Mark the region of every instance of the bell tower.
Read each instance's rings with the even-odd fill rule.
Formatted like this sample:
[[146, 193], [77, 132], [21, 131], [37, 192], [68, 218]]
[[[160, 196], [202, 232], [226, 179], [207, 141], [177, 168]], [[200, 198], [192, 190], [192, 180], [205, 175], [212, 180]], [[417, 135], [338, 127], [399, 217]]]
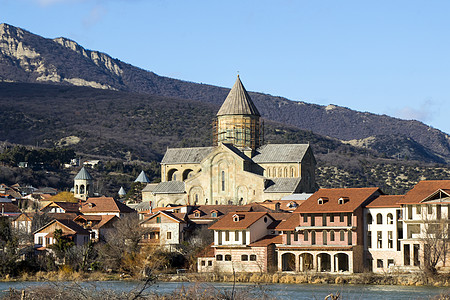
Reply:
[[89, 197], [93, 195], [93, 187], [92, 182], [93, 184], [93, 178], [85, 168], [86, 167], [82, 167], [82, 168], [79, 172], [74, 179], [74, 196], [79, 199], [85, 200]]
[[244, 87], [238, 74], [237, 79], [235, 83], [217, 114], [217, 118], [214, 125], [214, 146], [221, 142], [222, 143], [230, 143], [243, 151], [248, 149], [255, 150], [260, 146], [261, 146], [263, 137], [261, 133], [260, 114]]

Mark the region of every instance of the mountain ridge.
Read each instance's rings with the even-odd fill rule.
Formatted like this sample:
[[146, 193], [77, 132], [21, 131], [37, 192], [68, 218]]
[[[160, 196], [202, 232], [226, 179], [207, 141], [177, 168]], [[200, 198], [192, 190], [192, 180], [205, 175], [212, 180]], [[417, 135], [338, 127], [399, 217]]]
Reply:
[[[195, 100], [218, 105], [222, 103], [230, 89], [204, 84], [200, 84], [161, 76], [123, 62], [99, 51], [87, 50], [74, 41], [61, 37], [53, 39], [44, 38], [22, 29], [3, 23], [0, 27], [0, 81], [12, 82], [47, 83], [67, 85], [89, 86], [96, 88], [147, 94], [174, 98]], [[420, 146], [427, 155], [434, 158], [437, 163], [450, 162], [450, 136], [421, 122], [412, 120], [402, 120], [384, 115], [354, 111], [348, 108], [332, 105], [325, 106], [289, 100], [282, 97], [253, 92], [249, 93], [263, 117], [297, 127], [303, 130], [310, 130], [319, 134], [346, 141], [366, 139], [371, 137], [380, 142], [362, 145], [369, 148], [374, 145], [381, 149], [386, 146], [380, 146], [381, 141], [393, 143], [399, 138], [403, 141], [411, 140], [410, 147]], [[405, 157], [408, 153], [407, 149], [391, 150], [387, 152], [390, 157]]]

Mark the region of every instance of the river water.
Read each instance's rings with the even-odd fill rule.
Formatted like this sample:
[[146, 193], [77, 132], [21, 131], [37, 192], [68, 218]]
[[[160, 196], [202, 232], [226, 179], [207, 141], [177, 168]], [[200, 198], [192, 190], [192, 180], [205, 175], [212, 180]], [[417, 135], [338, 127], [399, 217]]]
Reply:
[[[335, 294], [339, 292], [343, 300], [364, 299], [373, 299], [377, 300], [392, 299], [429, 299], [437, 295], [444, 293], [450, 293], [450, 288], [424, 287], [391, 286], [375, 285], [342, 285], [322, 284], [318, 285], [306, 284], [263, 284], [259, 285], [249, 284], [236, 284], [236, 290], [244, 289], [245, 291], [259, 295], [262, 289], [269, 296], [279, 299], [314, 299], [321, 300], [331, 293]], [[138, 289], [142, 286], [142, 282], [112, 281], [105, 281], [101, 282], [86, 282], [79, 284], [88, 287], [94, 287], [99, 290], [130, 291], [134, 289]], [[145, 292], [163, 294], [170, 293], [176, 289], [183, 287], [188, 288], [199, 283], [162, 282], [151, 285]], [[11, 288], [16, 289], [20, 289], [47, 284], [54, 284], [56, 283], [34, 282], [0, 282], [0, 295], [6, 292]], [[231, 291], [234, 285], [228, 283], [200, 283], [204, 289], [213, 289]], [[57, 283], [70, 285], [72, 283]]]

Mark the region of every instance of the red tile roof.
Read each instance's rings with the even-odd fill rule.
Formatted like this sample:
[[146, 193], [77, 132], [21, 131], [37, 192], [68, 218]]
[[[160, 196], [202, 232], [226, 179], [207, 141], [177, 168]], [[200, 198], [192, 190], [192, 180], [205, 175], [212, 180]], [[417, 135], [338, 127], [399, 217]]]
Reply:
[[[354, 212], [359, 207], [372, 197], [374, 197], [382, 193], [378, 188], [375, 187], [371, 188], [347, 188], [325, 189], [321, 189], [315, 193], [298, 207], [294, 212], [305, 213], [315, 213], [338, 212]], [[345, 200], [343, 204], [339, 204], [338, 200], [343, 197]], [[320, 198], [324, 199], [323, 204], [318, 204], [318, 199]]]
[[[235, 212], [229, 213], [220, 219], [215, 223], [208, 228], [214, 230], [241, 230], [249, 228], [253, 224], [260, 219], [265, 216], [269, 217], [269, 222], [266, 224], [269, 225], [275, 220], [271, 217], [265, 212]], [[235, 215], [239, 215], [239, 221], [235, 222], [233, 219]]]
[[406, 193], [404, 197], [399, 203], [402, 204], [418, 204], [426, 198], [435, 192], [440, 189], [450, 189], [450, 180], [431, 180], [427, 181], [421, 181], [414, 186], [411, 190]]
[[130, 213], [135, 212], [135, 210], [120, 202], [111, 197], [92, 197], [88, 198], [86, 202], [82, 204], [80, 211], [84, 214], [89, 213]]
[[398, 202], [403, 199], [404, 195], [380, 195], [380, 196], [367, 205], [365, 206], [368, 208], [388, 208], [401, 207], [401, 206]]
[[280, 235], [268, 235], [250, 244], [249, 245], [249, 246], [254, 247], [266, 247], [272, 244], [281, 244], [282, 242], [282, 236]]
[[300, 220], [301, 214], [299, 213], [294, 212], [287, 220], [281, 222], [275, 229], [279, 231], [289, 231], [293, 230], [300, 225]]

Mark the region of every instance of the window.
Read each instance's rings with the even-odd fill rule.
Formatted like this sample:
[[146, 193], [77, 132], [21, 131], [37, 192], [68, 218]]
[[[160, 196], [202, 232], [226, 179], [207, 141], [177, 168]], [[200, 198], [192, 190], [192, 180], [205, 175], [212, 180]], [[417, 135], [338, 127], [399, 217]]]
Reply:
[[353, 233], [350, 229], [350, 231], [348, 231], [348, 245], [352, 245], [352, 239]]
[[195, 212], [194, 215], [195, 218], [199, 218], [200, 216], [200, 212]]
[[250, 255], [250, 261], [256, 261], [256, 257], [257, 258], [255, 254], [251, 254], [253, 255]]
[[388, 248], [393, 248], [393, 233], [392, 231], [388, 231]]
[[205, 266], [206, 265], [204, 260], [202, 260], [201, 263], [202, 266]]
[[427, 212], [428, 214], [432, 214], [432, 210], [433, 210], [431, 205], [427, 205]]
[[377, 259], [377, 268], [383, 268], [383, 260], [381, 259]]
[[244, 255], [246, 254], [242, 255], [241, 256], [241, 261], [248, 261], [248, 255]]
[[368, 248], [372, 248], [372, 233], [373, 232], [369, 231], [367, 233], [367, 242]]
[[343, 198], [339, 198], [338, 200], [338, 204], [340, 205], [344, 204], [344, 199]]
[[313, 214], [311, 214], [311, 226], [315, 226], [315, 215]]
[[331, 230], [330, 233], [330, 241], [335, 241], [335, 234], [334, 230]]
[[311, 232], [311, 244], [314, 245], [316, 244], [316, 235], [314, 230], [312, 231]]
[[408, 219], [412, 219], [412, 207], [413, 209], [412, 205], [408, 205], [407, 208], [407, 215]]
[[377, 248], [382, 248], [382, 231], [377, 231]]
[[396, 265], [394, 263], [394, 259], [388, 259], [387, 262], [388, 267]]
[[167, 238], [169, 241], [172, 237], [172, 236], [171, 232], [167, 232]]
[[198, 194], [195, 194], [195, 198], [194, 205], [197, 205], [198, 203], [198, 198], [199, 200]]
[[217, 254], [219, 255], [216, 255], [216, 261], [222, 261], [223, 260], [223, 256], [221, 254]]
[[156, 223], [161, 223], [161, 217], [157, 217], [156, 219]]
[[217, 218], [217, 212], [212, 212], [211, 215], [211, 217], [215, 218], [216, 216]]
[[43, 244], [43, 238], [44, 237], [40, 236], [38, 238], [38, 244], [41, 245]]
[[230, 237], [230, 232], [229, 231], [225, 231], [225, 241], [229, 241]]
[[340, 230], [340, 241], [345, 241], [345, 234], [344, 230]]
[[224, 191], [225, 191], [225, 171], [222, 171], [221, 174], [221, 190]]
[[308, 215], [307, 214], [303, 214], [303, 222], [306, 223], [307, 223], [308, 219]]
[[382, 224], [382, 214], [378, 213], [380, 214], [377, 214], [376, 218], [377, 222], [377, 224]]
[[246, 231], [242, 231], [242, 244], [245, 245], [246, 245]]
[[330, 222], [334, 222], [335, 215], [336, 214], [332, 213], [330, 215]]
[[210, 259], [208, 262], [208, 266], [212, 266], [212, 261]]
[[416, 214], [421, 214], [421, 206], [420, 205], [416, 205]]
[[371, 214], [369, 212], [367, 215], [367, 224], [372, 224], [373, 223], [373, 219]]
[[320, 198], [318, 200], [318, 204], [321, 205], [322, 205], [324, 201], [322, 200], [324, 199]]
[[340, 213], [340, 222], [344, 222], [344, 213]]
[[306, 230], [304, 230], [304, 241], [308, 241], [308, 231]]
[[323, 245], [327, 245], [327, 231], [323, 231], [322, 235], [323, 241]]
[[296, 231], [294, 231], [294, 241], [298, 241], [298, 232]]
[[389, 224], [393, 224], [393, 216], [390, 212], [387, 216], [387, 223]]
[[326, 226], [327, 224], [327, 217], [325, 213], [323, 214], [322, 215], [322, 226]]
[[225, 261], [231, 261], [231, 256], [232, 255], [229, 254], [225, 255]]
[[239, 241], [239, 231], [235, 231], [235, 241]]

